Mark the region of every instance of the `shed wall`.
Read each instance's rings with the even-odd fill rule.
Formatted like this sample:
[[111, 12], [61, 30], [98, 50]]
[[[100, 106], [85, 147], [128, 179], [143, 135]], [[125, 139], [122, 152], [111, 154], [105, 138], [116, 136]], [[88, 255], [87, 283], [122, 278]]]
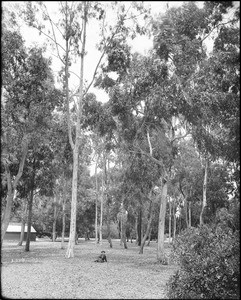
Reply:
[[[15, 240], [19, 241], [20, 239], [20, 237], [21, 233], [17, 232], [6, 232], [4, 238], [4, 240]], [[30, 241], [36, 241], [36, 233], [31, 233], [30, 237]], [[24, 236], [24, 241], [26, 241], [27, 234], [25, 231]]]

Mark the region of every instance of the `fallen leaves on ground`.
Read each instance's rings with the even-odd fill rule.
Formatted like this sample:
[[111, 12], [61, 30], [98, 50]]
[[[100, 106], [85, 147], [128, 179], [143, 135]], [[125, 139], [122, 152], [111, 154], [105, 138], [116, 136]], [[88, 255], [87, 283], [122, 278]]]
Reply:
[[[74, 258], [65, 258], [67, 242], [64, 249], [60, 249], [60, 242], [54, 242], [39, 239], [37, 242], [31, 242], [30, 248], [30, 252], [25, 252], [24, 246], [16, 246], [16, 242], [4, 242], [2, 248], [2, 270], [1, 274], [2, 290], [2, 296], [15, 299], [34, 299], [38, 298], [43, 299], [162, 299], [166, 298], [166, 284], [170, 276], [174, 274], [176, 267], [174, 264], [164, 265], [157, 263], [156, 256], [156, 250], [157, 246], [156, 242], [151, 242], [150, 246], [144, 247], [144, 254], [139, 254], [139, 247], [134, 243], [128, 243], [128, 249], [123, 249], [118, 239], [113, 241], [113, 248], [110, 248], [108, 242], [104, 240], [102, 245], [98, 244], [96, 246], [93, 240], [87, 241], [79, 240], [79, 244], [75, 246], [74, 253]], [[95, 263], [94, 261], [103, 249], [106, 252], [108, 263]], [[166, 245], [168, 255], [171, 249]]]

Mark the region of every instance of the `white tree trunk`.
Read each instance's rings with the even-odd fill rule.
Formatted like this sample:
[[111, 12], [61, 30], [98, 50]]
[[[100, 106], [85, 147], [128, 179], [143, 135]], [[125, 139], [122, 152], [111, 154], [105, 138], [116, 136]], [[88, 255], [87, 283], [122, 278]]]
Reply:
[[160, 210], [159, 217], [158, 236], [157, 255], [157, 260], [161, 262], [163, 262], [165, 261], [164, 242], [165, 237], [164, 233], [165, 229], [165, 218], [166, 212], [167, 194], [167, 181], [165, 180], [163, 180], [161, 193], [161, 197]]
[[123, 218], [122, 214], [122, 210], [121, 209], [120, 220], [120, 246], [122, 246], [123, 238], [122, 240], [123, 234], [123, 223], [122, 216]]
[[207, 204], [206, 194], [207, 190], [207, 183], [208, 169], [209, 163], [208, 158], [205, 158], [205, 170], [203, 186], [203, 196], [202, 209], [200, 215], [200, 225], [204, 224], [203, 217], [204, 211]]
[[58, 211], [56, 210], [58, 210], [57, 206], [58, 202], [56, 198], [56, 195], [54, 195], [54, 199], [53, 203], [54, 207], [53, 225], [52, 230], [52, 242], [55, 242], [56, 240], [56, 226]]
[[175, 240], [176, 234], [176, 204], [173, 208], [173, 242]]
[[171, 227], [172, 213], [172, 208], [171, 199], [169, 199], [169, 245], [171, 242]]
[[95, 167], [95, 175], [96, 191], [96, 195], [95, 212], [95, 244], [99, 243], [98, 242], [98, 184], [97, 173], [98, 159], [97, 159]]
[[[83, 5], [82, 32], [83, 32], [82, 41], [82, 47], [80, 57], [81, 57], [80, 68], [80, 75], [79, 88], [78, 103], [76, 113], [77, 117], [76, 128], [75, 141], [75, 145], [73, 142], [71, 132], [71, 126], [69, 118], [69, 99], [67, 99], [67, 109], [68, 125], [69, 141], [71, 145], [73, 152], [73, 166], [72, 189], [71, 212], [70, 231], [69, 240], [66, 255], [67, 258], [74, 257], [74, 250], [76, 234], [76, 223], [77, 201], [77, 194], [78, 172], [78, 163], [79, 147], [81, 131], [82, 108], [83, 104], [84, 86], [84, 59], [85, 53], [86, 33], [87, 17], [88, 13], [87, 8], [87, 4], [84, 0]], [[67, 71], [66, 78], [69, 76], [68, 71], [68, 62], [67, 60], [65, 66]], [[69, 54], [68, 47], [68, 42], [66, 39], [66, 54]], [[67, 21], [67, 14], [66, 19]], [[68, 86], [67, 89], [68, 92]]]
[[187, 196], [185, 196], [184, 199], [184, 205], [185, 215], [186, 227], [188, 228], [189, 227], [188, 216], [188, 209]]
[[63, 194], [63, 198], [62, 213], [63, 211], [62, 220], [62, 232], [61, 245], [61, 249], [64, 249], [64, 245], [65, 229], [65, 218], [66, 214], [65, 209], [66, 202], [67, 190], [66, 192], [67, 188], [67, 184], [65, 179], [65, 185]]
[[80, 147], [75, 147], [73, 155], [73, 172], [72, 187], [72, 191], [71, 210], [70, 231], [69, 240], [66, 255], [67, 259], [68, 258], [74, 257], [75, 235], [76, 237], [76, 222], [77, 202], [77, 190], [78, 170], [78, 148]]
[[189, 227], [191, 227], [191, 201], [189, 201], [188, 205], [189, 219]]
[[135, 244], [138, 245], [138, 239], [139, 241], [138, 232], [138, 214], [136, 214], [135, 219], [135, 225], [136, 239]]
[[100, 215], [100, 224], [99, 229], [100, 243], [102, 246], [102, 234], [103, 218], [103, 209], [104, 193], [104, 170], [102, 173], [102, 185], [101, 200]]

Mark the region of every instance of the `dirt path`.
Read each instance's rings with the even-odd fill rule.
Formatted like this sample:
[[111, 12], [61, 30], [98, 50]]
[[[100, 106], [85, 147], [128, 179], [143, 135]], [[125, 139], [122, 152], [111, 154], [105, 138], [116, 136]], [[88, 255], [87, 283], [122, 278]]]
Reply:
[[[143, 255], [138, 254], [138, 247], [133, 243], [128, 243], [128, 249], [126, 250], [119, 245], [119, 241], [113, 241], [113, 249], [109, 248], [108, 244], [105, 240], [103, 245], [95, 245], [93, 241], [86, 242], [82, 241], [75, 247], [75, 257], [71, 259], [67, 259], [64, 257], [66, 250], [60, 250], [60, 242], [46, 242], [39, 241], [31, 243], [30, 252], [25, 252], [23, 247], [16, 246], [16, 243], [7, 244], [3, 244], [2, 255], [2, 268], [1, 272], [2, 292], [2, 296], [17, 299], [25, 298], [30, 299], [38, 298], [45, 299], [142, 299], [162, 299], [166, 298], [166, 283], [177, 267], [171, 264], [166, 266], [161, 265], [156, 262], [156, 243], [152, 242], [150, 246], [145, 248]], [[94, 262], [102, 249], [106, 251], [108, 262], [103, 264]]]

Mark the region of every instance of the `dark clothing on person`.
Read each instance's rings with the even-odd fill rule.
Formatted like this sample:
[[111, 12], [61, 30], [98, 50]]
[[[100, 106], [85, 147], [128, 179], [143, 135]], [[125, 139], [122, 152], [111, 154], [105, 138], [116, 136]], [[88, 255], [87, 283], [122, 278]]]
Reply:
[[104, 251], [103, 250], [97, 260], [95, 260], [95, 262], [99, 262], [104, 263], [102, 262], [107, 262], [107, 259]]

